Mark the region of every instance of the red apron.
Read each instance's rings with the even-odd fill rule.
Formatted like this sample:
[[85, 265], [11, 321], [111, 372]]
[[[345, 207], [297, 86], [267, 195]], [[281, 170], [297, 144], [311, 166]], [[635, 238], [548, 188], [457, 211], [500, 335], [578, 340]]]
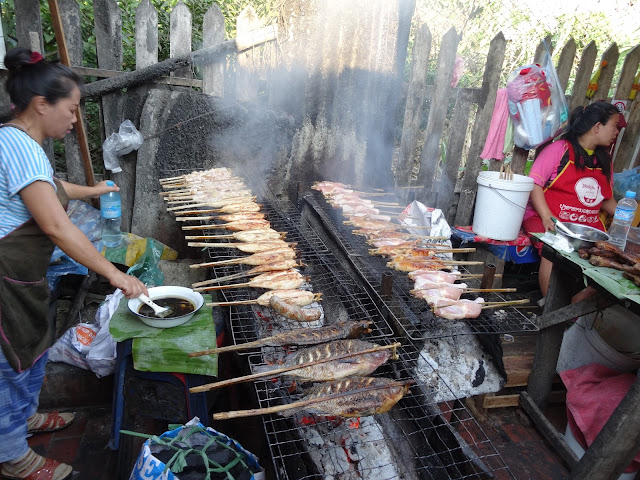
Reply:
[[564, 222], [577, 223], [591, 226], [604, 231], [605, 227], [599, 217], [600, 207], [604, 200], [612, 198], [613, 194], [611, 185], [601, 168], [592, 168], [586, 167], [580, 171], [575, 165], [575, 154], [572, 146], [567, 142], [569, 160], [565, 167], [544, 191], [544, 196], [553, 216]]

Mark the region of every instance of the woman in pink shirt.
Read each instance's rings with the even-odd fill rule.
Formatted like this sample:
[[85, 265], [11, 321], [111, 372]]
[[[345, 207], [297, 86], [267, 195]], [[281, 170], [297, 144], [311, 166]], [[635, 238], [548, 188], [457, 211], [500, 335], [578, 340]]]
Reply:
[[[613, 170], [611, 157], [608, 152], [608, 147], [618, 134], [618, 123], [620, 115], [616, 107], [608, 102], [596, 102], [585, 107], [577, 107], [571, 115], [567, 132], [557, 141], [545, 147], [536, 159], [529, 175], [534, 181], [534, 187], [524, 216], [523, 227], [527, 233], [542, 233], [546, 231], [555, 231], [552, 216], [564, 222], [588, 225], [604, 231], [605, 227], [598, 216], [601, 210], [613, 215], [617, 204], [613, 196]], [[539, 281], [542, 294], [546, 297], [552, 264], [549, 260], [542, 258], [539, 273]], [[542, 247], [541, 242], [534, 240], [534, 244], [540, 253]]]

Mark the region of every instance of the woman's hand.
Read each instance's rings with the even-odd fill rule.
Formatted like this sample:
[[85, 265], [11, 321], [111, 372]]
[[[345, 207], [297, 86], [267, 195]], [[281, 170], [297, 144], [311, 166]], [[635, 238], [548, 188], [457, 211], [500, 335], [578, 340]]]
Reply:
[[542, 222], [546, 232], [547, 231], [555, 232], [555, 223], [552, 221], [551, 216], [547, 216], [549, 217], [541, 217]]
[[109, 279], [111, 285], [122, 290], [123, 294], [128, 298], [135, 298], [142, 294], [148, 295], [148, 291], [146, 287], [139, 279], [134, 276], [126, 274], [118, 270], [116, 275]]
[[92, 191], [89, 198], [97, 198], [103, 194], [115, 191], [119, 191], [121, 189], [117, 185], [111, 186], [107, 185], [106, 181], [102, 181], [92, 187]]

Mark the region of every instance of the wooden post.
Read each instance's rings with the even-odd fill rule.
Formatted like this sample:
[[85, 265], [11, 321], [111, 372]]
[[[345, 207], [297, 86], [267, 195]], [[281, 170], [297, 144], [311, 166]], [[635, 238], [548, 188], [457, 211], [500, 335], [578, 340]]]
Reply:
[[[191, 52], [192, 34], [192, 16], [188, 7], [181, 1], [174, 7], [170, 15], [170, 57], [177, 57], [187, 55]], [[174, 71], [170, 75], [177, 76], [187, 78], [192, 78], [192, 73], [190, 68], [185, 68]]]
[[[95, 184], [86, 131], [80, 109], [76, 110], [77, 121], [74, 127], [76, 131], [82, 156], [87, 185], [92, 186]], [[71, 66], [61, 21], [57, 0], [49, 0], [49, 4], [53, 26], [60, 56], [61, 63], [68, 66]]]
[[588, 102], [586, 97], [586, 93], [596, 58], [597, 52], [597, 48], [595, 42], [591, 41], [583, 51], [576, 75], [569, 105], [569, 115], [577, 106], [585, 106]]
[[[219, 7], [214, 3], [206, 13], [203, 20], [202, 32], [203, 36], [203, 48], [210, 47], [222, 43], [225, 37], [224, 17]], [[202, 70], [203, 82], [203, 92], [207, 94], [222, 97], [224, 96], [224, 77], [225, 65], [222, 61], [216, 64], [211, 64], [204, 66]]]
[[420, 130], [421, 118], [426, 96], [426, 80], [432, 37], [427, 25], [422, 24], [417, 30], [412, 51], [412, 69], [408, 87], [401, 141], [398, 157], [398, 163], [396, 169], [396, 186], [409, 186], [414, 165], [414, 154]]

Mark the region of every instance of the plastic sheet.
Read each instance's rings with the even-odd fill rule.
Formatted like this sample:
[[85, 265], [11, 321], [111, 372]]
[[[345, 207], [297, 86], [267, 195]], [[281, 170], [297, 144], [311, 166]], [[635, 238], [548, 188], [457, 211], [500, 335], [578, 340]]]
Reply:
[[103, 157], [105, 168], [117, 174], [122, 171], [117, 158], [139, 148], [142, 144], [144, 140], [142, 134], [138, 131], [130, 120], [125, 120], [120, 125], [118, 133], [113, 133], [107, 138], [103, 144]]
[[513, 123], [514, 131], [514, 144], [525, 149], [531, 149], [541, 145], [562, 133], [568, 120], [568, 106], [549, 52], [545, 56], [544, 65], [532, 64], [521, 67], [510, 74], [507, 82], [509, 113]]

